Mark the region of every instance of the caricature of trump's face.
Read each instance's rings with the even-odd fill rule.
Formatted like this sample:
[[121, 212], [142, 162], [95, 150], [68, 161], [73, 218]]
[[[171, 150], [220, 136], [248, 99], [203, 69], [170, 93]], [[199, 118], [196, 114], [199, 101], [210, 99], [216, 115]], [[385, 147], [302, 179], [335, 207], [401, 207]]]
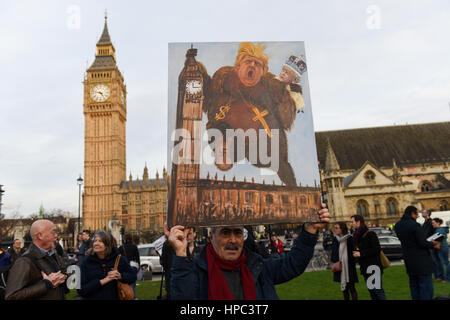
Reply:
[[250, 87], [254, 86], [259, 83], [261, 77], [264, 73], [264, 63], [262, 60], [255, 57], [245, 56], [236, 67], [237, 74], [241, 82], [244, 86], [248, 86]]

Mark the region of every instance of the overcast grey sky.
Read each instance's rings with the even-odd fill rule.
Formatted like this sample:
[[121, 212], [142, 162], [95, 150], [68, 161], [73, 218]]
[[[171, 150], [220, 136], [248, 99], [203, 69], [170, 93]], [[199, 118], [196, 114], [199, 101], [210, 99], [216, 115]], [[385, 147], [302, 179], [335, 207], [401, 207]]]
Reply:
[[128, 91], [127, 150], [127, 173], [141, 176], [146, 161], [152, 176], [166, 164], [168, 74], [168, 42], [275, 41], [305, 41], [313, 118], [316, 131], [378, 126], [446, 121], [450, 120], [450, 5], [449, 1], [273, 1], [132, 1], [0, 1], [0, 130], [0, 182], [6, 191], [2, 211], [8, 214], [18, 211], [23, 217], [37, 212], [42, 202], [45, 209], [60, 208], [77, 214], [78, 200], [77, 176], [83, 173], [83, 143], [82, 82], [87, 63], [92, 64], [95, 54], [95, 45], [103, 29], [104, 12], [107, 8], [109, 32], [116, 49], [118, 65], [125, 78]]

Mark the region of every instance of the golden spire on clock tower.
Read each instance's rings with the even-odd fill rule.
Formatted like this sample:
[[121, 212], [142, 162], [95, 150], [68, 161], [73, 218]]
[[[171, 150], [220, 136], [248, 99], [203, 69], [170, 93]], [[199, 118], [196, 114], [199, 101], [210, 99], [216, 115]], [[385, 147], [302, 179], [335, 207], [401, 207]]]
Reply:
[[87, 70], [87, 76], [83, 83], [84, 87], [85, 150], [84, 168], [85, 172], [85, 189], [83, 197], [83, 226], [90, 229], [102, 229], [106, 227], [114, 215], [120, 217], [121, 211], [115, 204], [114, 199], [116, 191], [120, 189], [120, 183], [126, 179], [126, 142], [125, 138], [126, 128], [126, 88], [123, 77], [116, 64], [115, 49], [110, 39], [106, 15], [103, 31], [96, 45], [96, 53], [94, 62]]

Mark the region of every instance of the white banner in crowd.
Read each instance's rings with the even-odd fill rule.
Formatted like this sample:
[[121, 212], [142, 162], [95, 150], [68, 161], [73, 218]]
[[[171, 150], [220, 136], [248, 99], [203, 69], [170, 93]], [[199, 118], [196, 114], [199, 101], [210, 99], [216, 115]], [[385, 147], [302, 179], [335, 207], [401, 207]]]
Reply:
[[162, 248], [165, 241], [166, 241], [166, 237], [163, 235], [152, 243], [151, 245], [153, 245], [160, 256], [162, 255]]

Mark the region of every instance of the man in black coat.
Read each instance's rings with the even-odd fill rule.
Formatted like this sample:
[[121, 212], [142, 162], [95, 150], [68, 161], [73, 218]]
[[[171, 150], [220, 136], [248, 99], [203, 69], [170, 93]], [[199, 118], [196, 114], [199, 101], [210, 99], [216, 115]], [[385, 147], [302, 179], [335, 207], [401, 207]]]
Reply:
[[423, 219], [424, 217], [424, 222], [422, 226], [426, 239], [427, 238], [434, 234], [434, 229], [432, 225], [431, 212], [430, 210], [424, 210], [421, 212]]
[[[130, 234], [125, 234], [124, 238], [124, 242], [122, 246], [120, 246], [119, 250], [121, 254], [121, 255], [125, 256], [130, 264], [131, 267], [136, 273], [137, 274], [139, 270], [140, 266], [140, 257], [139, 253], [138, 248], [132, 241], [132, 235]], [[136, 281], [134, 281], [131, 285], [133, 289], [136, 299]]]
[[328, 230], [323, 233], [323, 247], [327, 256], [328, 265], [327, 268], [330, 269], [331, 269], [331, 258], [332, 246], [335, 240], [335, 236], [333, 234], [331, 230]]
[[[382, 277], [383, 269], [380, 257], [381, 247], [377, 236], [375, 232], [369, 230], [364, 221], [363, 215], [355, 215], [351, 217], [351, 226], [354, 231], [353, 235], [354, 241], [354, 248], [357, 250], [353, 252], [353, 256], [358, 259], [360, 267], [360, 271], [364, 278], [372, 300], [386, 300], [386, 296], [382, 284]], [[372, 282], [374, 276], [376, 277], [377, 270], [379, 270], [379, 281]]]
[[168, 241], [165, 241], [162, 248], [162, 253], [160, 257], [160, 263], [164, 270], [166, 297], [169, 301], [170, 299], [170, 293], [171, 273], [171, 269], [172, 265], [173, 257], [175, 254], [175, 252], [172, 247]]
[[418, 217], [418, 211], [416, 207], [412, 206], [408, 206], [405, 210], [404, 214], [401, 220], [395, 224], [394, 230], [401, 242], [405, 264], [409, 279], [411, 295], [413, 300], [431, 300], [433, 297], [433, 291], [432, 274], [433, 270], [432, 259], [430, 253], [430, 249], [439, 246], [439, 242], [434, 241], [432, 242], [426, 241], [426, 237], [423, 228], [415, 221]]
[[21, 248], [21, 242], [19, 239], [15, 239], [13, 243], [13, 247], [8, 249], [8, 253], [10, 254], [11, 258], [11, 264], [13, 264], [26, 250], [25, 248]]
[[77, 254], [76, 255], [76, 261], [78, 265], [81, 265], [82, 261], [85, 259], [87, 250], [89, 250], [92, 246], [91, 231], [86, 229], [87, 230], [83, 230], [82, 235], [82, 243]]

